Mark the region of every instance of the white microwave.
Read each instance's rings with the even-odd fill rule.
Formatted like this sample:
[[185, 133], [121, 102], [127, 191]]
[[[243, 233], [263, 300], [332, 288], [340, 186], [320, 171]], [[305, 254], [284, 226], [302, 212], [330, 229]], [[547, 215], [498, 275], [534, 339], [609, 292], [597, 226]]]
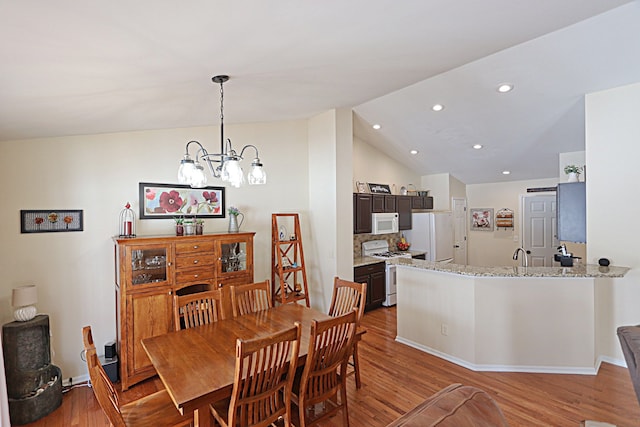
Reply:
[[398, 213], [372, 213], [372, 234], [384, 234], [397, 233], [399, 230], [398, 217]]

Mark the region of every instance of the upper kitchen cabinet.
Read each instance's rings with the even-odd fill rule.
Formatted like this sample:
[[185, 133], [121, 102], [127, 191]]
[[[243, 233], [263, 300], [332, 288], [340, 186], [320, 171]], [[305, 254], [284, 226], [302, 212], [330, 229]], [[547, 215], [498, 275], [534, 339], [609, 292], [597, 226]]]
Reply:
[[399, 226], [399, 230], [410, 230], [412, 227], [412, 199], [417, 198], [414, 196], [404, 196], [396, 196], [396, 201], [398, 216]]
[[363, 193], [353, 193], [353, 228], [355, 234], [362, 233], [371, 233], [372, 229], [372, 195]]
[[562, 183], [557, 185], [557, 235], [559, 241], [582, 243], [586, 243], [586, 186], [584, 182], [577, 182], [575, 183]]
[[411, 199], [412, 209], [433, 209], [433, 197], [427, 196], [413, 196]]
[[372, 194], [372, 213], [392, 213], [397, 212], [396, 201], [396, 196], [392, 195], [376, 194]]

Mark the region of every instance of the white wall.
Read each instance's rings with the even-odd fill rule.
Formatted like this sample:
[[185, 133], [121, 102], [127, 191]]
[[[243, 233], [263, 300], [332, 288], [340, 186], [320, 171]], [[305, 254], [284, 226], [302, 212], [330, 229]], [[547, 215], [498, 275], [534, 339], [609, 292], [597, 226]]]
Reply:
[[[315, 285], [310, 291], [312, 305], [323, 311], [327, 311], [331, 300], [333, 284], [333, 278], [337, 276], [347, 279], [353, 278], [353, 255], [351, 242], [353, 233], [351, 191], [350, 187], [344, 184], [352, 181], [352, 117], [351, 110], [332, 110], [309, 119], [309, 220], [312, 231], [312, 237], [309, 244], [305, 244], [305, 261], [307, 265], [307, 276]], [[316, 253], [314, 257], [307, 256], [307, 249], [310, 245]]]
[[434, 174], [421, 177], [421, 188], [425, 190], [429, 190], [429, 195], [434, 198], [433, 210], [451, 210], [451, 205], [450, 198], [451, 200], [450, 176], [447, 172], [440, 174]]
[[[197, 138], [213, 152], [218, 151], [219, 135], [217, 127], [196, 128], [67, 137], [0, 143], [0, 180], [4, 183], [3, 196], [6, 204], [0, 212], [3, 240], [0, 250], [0, 322], [12, 321], [11, 289], [24, 283], [35, 283], [38, 289], [38, 312], [51, 315], [53, 362], [62, 368], [64, 379], [86, 374], [86, 366], [80, 358], [82, 326], [92, 325], [98, 347], [115, 338], [114, 261], [112, 236], [117, 233], [119, 212], [129, 201], [138, 212], [138, 182], [176, 183], [176, 171], [187, 141]], [[286, 122], [227, 126], [226, 132], [237, 148], [249, 143], [257, 145], [268, 176], [267, 186], [246, 186], [239, 189], [226, 187], [226, 202], [239, 208], [246, 216], [241, 229], [255, 231], [255, 280], [270, 278], [271, 213], [281, 211], [306, 213], [309, 205], [307, 121]], [[82, 209], [84, 213], [84, 232], [21, 234], [19, 216], [20, 209]], [[138, 220], [137, 234], [173, 234], [173, 220]], [[226, 231], [228, 219], [206, 219], [205, 231]], [[309, 223], [303, 223], [303, 237], [307, 243], [311, 235]], [[210, 179], [209, 185], [221, 185], [221, 181]]]
[[356, 181], [368, 183], [369, 182], [383, 184], [389, 184], [391, 188], [395, 185], [395, 190], [394, 194], [400, 194], [400, 188], [403, 186], [407, 187], [410, 183], [419, 188], [420, 180], [420, 176], [413, 172], [404, 165], [392, 159], [366, 142], [354, 137], [353, 140], [353, 175], [352, 192], [358, 192], [355, 185]]
[[597, 289], [598, 296], [597, 329], [596, 333], [598, 353], [619, 360], [623, 358], [615, 329], [622, 325], [640, 324], [640, 310], [637, 305], [640, 298], [640, 260], [637, 242], [638, 232], [638, 212], [640, 208], [640, 200], [637, 196], [637, 186], [640, 181], [640, 169], [637, 164], [640, 157], [640, 122], [637, 115], [640, 110], [640, 83], [587, 95], [586, 100], [586, 162], [588, 166], [587, 193], [587, 258], [592, 263], [602, 257], [610, 258], [612, 264], [631, 267], [631, 271], [623, 278], [604, 282]]
[[494, 208], [494, 213], [503, 208], [508, 208], [514, 211], [515, 225], [513, 230], [475, 231], [469, 230], [468, 235], [468, 264], [476, 266], [508, 266], [515, 265], [512, 256], [515, 249], [521, 246], [520, 237], [521, 230], [520, 217], [520, 195], [526, 194], [527, 188], [542, 187], [555, 187], [558, 181], [556, 178], [538, 180], [513, 181], [501, 183], [467, 185], [467, 209], [482, 208]]
[[466, 185], [462, 182], [453, 176], [449, 176], [449, 189], [450, 187], [449, 201], [450, 205], [449, 209], [451, 209], [451, 198], [466, 198]]

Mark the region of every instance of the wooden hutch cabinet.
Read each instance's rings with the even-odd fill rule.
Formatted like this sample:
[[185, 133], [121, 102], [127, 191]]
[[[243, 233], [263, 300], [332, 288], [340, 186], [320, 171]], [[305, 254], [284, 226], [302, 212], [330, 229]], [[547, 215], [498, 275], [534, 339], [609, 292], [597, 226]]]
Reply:
[[142, 339], [173, 331], [173, 295], [191, 293], [210, 289], [221, 288], [223, 292], [223, 307], [226, 316], [232, 313], [229, 285], [253, 283], [253, 232], [241, 232], [183, 236], [155, 236], [128, 238], [115, 237], [117, 345], [120, 364], [120, 376], [123, 390], [154, 375], [155, 371], [141, 344]]

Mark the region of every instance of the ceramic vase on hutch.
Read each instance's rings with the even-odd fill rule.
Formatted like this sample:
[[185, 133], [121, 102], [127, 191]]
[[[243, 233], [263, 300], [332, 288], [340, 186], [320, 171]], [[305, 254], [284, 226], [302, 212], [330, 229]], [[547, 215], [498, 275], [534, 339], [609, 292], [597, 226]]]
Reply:
[[578, 174], [574, 172], [570, 172], [568, 175], [568, 181], [566, 182], [579, 182], [579, 176]]
[[[230, 214], [229, 217], [229, 223], [228, 232], [231, 233], [235, 233], [239, 232], [239, 228], [243, 222], [244, 216], [241, 212], [237, 214]], [[238, 222], [238, 216], [241, 216], [240, 222]]]

